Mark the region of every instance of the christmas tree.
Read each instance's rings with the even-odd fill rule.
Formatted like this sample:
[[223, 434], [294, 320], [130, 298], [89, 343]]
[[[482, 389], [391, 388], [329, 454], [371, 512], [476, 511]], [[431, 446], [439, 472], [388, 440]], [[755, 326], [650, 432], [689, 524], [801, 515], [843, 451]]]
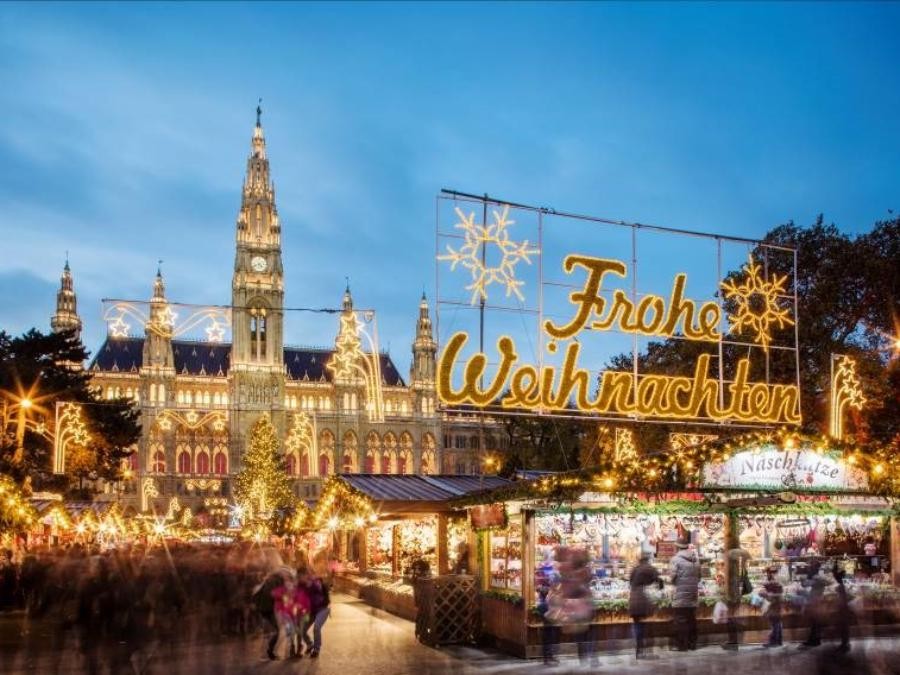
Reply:
[[251, 427], [248, 447], [242, 459], [243, 467], [235, 479], [235, 500], [244, 507], [249, 518], [268, 517], [277, 509], [291, 506], [295, 500], [292, 489], [292, 482], [285, 469], [282, 458], [278, 451], [278, 439], [274, 428], [268, 416], [264, 415]]

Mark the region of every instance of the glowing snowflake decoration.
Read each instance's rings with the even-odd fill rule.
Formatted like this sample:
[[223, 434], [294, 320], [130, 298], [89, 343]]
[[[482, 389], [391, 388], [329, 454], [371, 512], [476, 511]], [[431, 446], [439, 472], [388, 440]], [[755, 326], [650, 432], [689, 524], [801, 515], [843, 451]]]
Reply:
[[786, 275], [779, 277], [773, 274], [770, 281], [765, 280], [761, 273], [761, 266], [755, 263], [751, 255], [745, 269], [744, 280], [740, 283], [725, 280], [721, 285], [726, 299], [734, 299], [737, 304], [736, 311], [728, 316], [730, 327], [729, 332], [742, 334], [746, 331], [750, 333], [754, 342], [759, 343], [767, 353], [772, 340], [771, 331], [774, 325], [781, 328], [795, 323], [790, 317], [790, 310], [780, 306], [780, 298], [785, 292]]
[[[488, 299], [487, 289], [492, 283], [505, 287], [507, 297], [514, 295], [521, 301], [525, 301], [521, 289], [525, 282], [515, 278], [515, 266], [522, 261], [531, 265], [530, 256], [539, 254], [540, 250], [530, 246], [528, 241], [517, 242], [510, 239], [508, 227], [516, 222], [508, 218], [509, 207], [505, 206], [501, 212], [493, 210], [493, 223], [485, 226], [474, 222], [475, 216], [473, 211], [466, 217], [459, 208], [454, 209], [460, 221], [454, 226], [465, 233], [465, 243], [457, 250], [447, 244], [447, 253], [437, 256], [439, 260], [449, 261], [451, 272], [459, 265], [470, 272], [472, 283], [464, 287], [472, 292], [471, 305]], [[483, 259], [486, 247], [494, 247], [500, 253], [500, 262], [495, 266], [490, 266]]]
[[128, 336], [130, 328], [130, 325], [124, 321], [123, 315], [119, 315], [109, 325], [109, 333], [112, 338], [123, 338]]

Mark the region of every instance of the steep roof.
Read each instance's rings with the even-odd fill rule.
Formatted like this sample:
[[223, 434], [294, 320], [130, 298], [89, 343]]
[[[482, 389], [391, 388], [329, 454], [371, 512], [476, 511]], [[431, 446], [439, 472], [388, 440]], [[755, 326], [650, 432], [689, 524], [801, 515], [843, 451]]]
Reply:
[[[231, 343], [178, 340], [172, 340], [175, 373], [198, 376], [226, 376], [230, 365]], [[144, 339], [139, 337], [112, 338], [107, 336], [88, 368], [94, 372], [137, 372], [141, 366]], [[333, 352], [327, 349], [284, 347], [284, 361], [289, 378], [294, 380], [331, 381], [332, 374], [325, 366]], [[380, 354], [382, 377], [388, 386], [405, 386], [405, 383], [388, 354]]]

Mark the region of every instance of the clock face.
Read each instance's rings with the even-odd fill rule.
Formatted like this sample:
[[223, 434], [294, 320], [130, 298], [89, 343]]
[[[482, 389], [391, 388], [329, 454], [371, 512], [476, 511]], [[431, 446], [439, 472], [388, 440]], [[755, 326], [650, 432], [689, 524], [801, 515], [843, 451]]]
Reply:
[[267, 263], [265, 258], [260, 256], [254, 256], [251, 260], [251, 266], [254, 271], [259, 272], [264, 272], [267, 267]]

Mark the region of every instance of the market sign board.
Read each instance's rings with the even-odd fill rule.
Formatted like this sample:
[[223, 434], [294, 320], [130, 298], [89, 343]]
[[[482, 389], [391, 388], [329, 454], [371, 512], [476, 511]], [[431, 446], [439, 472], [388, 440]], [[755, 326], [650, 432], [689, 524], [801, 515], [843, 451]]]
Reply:
[[739, 452], [731, 456], [727, 461], [707, 464], [704, 468], [703, 487], [723, 487], [744, 489], [834, 491], [862, 491], [867, 489], [868, 483], [866, 473], [842, 460], [839, 452], [820, 452], [810, 449], [794, 449], [786, 450], [771, 446], [760, 450]]
[[[436, 381], [443, 409], [490, 408], [508, 413], [588, 415], [609, 419], [686, 420], [701, 423], [760, 425], [801, 423], [796, 327], [796, 258], [794, 250], [724, 237], [612, 222], [454, 194], [439, 199], [437, 234], [438, 286], [437, 317], [440, 348]], [[655, 372], [639, 357], [656, 342], [671, 338], [694, 343], [693, 356], [676, 371]], [[638, 259], [639, 236], [650, 230], [657, 241], [645, 258]], [[626, 368], [609, 366], [611, 356], [624, 352], [632, 357]], [[681, 266], [691, 270], [707, 268], [692, 285]], [[747, 259], [748, 248], [762, 259]], [[723, 279], [728, 269], [740, 270]]]

